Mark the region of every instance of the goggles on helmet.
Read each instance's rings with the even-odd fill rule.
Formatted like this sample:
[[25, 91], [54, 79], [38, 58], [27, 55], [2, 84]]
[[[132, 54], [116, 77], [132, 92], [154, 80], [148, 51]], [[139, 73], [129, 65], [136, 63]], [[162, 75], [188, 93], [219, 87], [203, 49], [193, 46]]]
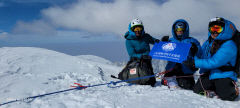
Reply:
[[223, 31], [223, 27], [219, 25], [213, 25], [209, 27], [210, 34], [211, 33], [218, 33], [218, 34], [222, 32]]
[[144, 29], [140, 26], [137, 26], [133, 28], [133, 31], [136, 32], [140, 32]]

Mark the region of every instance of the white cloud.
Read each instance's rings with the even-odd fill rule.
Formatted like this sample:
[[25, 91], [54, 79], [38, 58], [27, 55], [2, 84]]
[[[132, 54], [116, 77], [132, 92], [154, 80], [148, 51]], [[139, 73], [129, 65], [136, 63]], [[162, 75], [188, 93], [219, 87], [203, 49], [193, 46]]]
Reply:
[[[169, 0], [162, 4], [158, 4], [151, 0], [116, 0], [113, 2], [109, 2], [105, 3], [94, 0], [79, 0], [79, 2], [73, 4], [66, 7], [51, 7], [42, 11], [43, 21], [35, 21], [28, 23], [23, 22], [19, 22], [14, 30], [16, 32], [31, 32], [44, 33], [44, 31], [50, 32], [54, 30], [53, 26], [68, 29], [81, 30], [89, 32], [98, 33], [104, 33], [109, 32], [118, 34], [123, 35], [127, 31], [129, 22], [134, 18], [138, 18], [142, 19], [145, 26], [146, 32], [147, 32], [154, 36], [160, 36], [168, 34], [171, 34], [171, 27], [174, 21], [181, 18], [185, 19], [189, 22], [190, 26], [190, 32], [196, 34], [207, 34], [207, 29], [208, 21], [213, 17], [220, 16], [230, 20], [234, 22], [238, 27], [240, 24], [240, 15], [238, 11], [240, 8], [238, 5], [240, 2], [239, 0], [198, 0]], [[48, 23], [44, 22], [48, 20]], [[38, 26], [42, 26], [41, 28]]]
[[48, 35], [52, 35], [56, 34], [56, 31], [54, 27], [46, 22], [42, 20], [35, 20], [37, 21], [27, 22], [18, 21], [14, 29], [13, 28], [13, 33], [18, 34], [32, 34], [48, 36]]
[[6, 32], [4, 32], [0, 30], [0, 39], [2, 39], [8, 37], [8, 33]]
[[116, 0], [111, 3], [103, 3], [91, 0], [87, 1], [80, 1], [68, 8], [54, 7], [44, 10], [43, 13], [44, 16], [51, 21], [56, 25], [60, 27], [85, 30], [92, 32], [113, 32], [119, 34], [123, 34], [127, 29], [129, 22], [134, 18], [138, 18], [142, 19], [146, 29], [146, 31], [154, 35], [167, 34], [171, 33], [171, 26], [174, 21], [180, 18], [184, 18], [189, 22], [191, 31], [196, 33], [207, 32], [207, 25], [210, 18], [217, 16], [221, 16], [231, 20], [239, 25], [240, 14], [236, 11], [240, 9], [238, 5], [240, 2], [239, 0], [214, 0], [210, 1], [206, 0], [199, 1], [195, 0], [170, 0], [161, 5], [149, 0]]

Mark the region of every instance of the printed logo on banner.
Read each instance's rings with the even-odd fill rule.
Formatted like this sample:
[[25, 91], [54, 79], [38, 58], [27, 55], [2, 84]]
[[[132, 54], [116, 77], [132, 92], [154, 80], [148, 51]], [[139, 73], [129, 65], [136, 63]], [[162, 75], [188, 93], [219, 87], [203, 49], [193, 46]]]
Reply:
[[163, 50], [169, 52], [167, 51], [172, 51], [176, 48], [176, 44], [174, 43], [166, 43], [162, 45], [162, 48]]
[[158, 42], [160, 43], [156, 43], [153, 47], [149, 55], [152, 56], [153, 59], [160, 59], [174, 62], [181, 63], [182, 63], [182, 61], [186, 60], [191, 46], [191, 44], [187, 43], [183, 43], [167, 42]]

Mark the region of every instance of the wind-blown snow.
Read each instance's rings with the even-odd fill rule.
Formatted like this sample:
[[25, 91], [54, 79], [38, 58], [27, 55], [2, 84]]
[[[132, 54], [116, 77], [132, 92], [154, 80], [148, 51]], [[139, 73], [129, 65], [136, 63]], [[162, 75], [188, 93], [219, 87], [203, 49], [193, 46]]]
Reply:
[[[0, 49], [0, 104], [8, 101], [51, 92], [68, 89], [75, 82], [80, 83], [83, 85], [91, 85], [110, 82], [111, 81], [118, 81], [110, 77], [111, 74], [116, 75], [123, 67], [116, 66], [108, 60], [95, 56], [90, 55], [72, 56], [57, 52], [40, 48], [22, 47], [4, 47]], [[223, 101], [219, 99], [211, 99], [195, 94], [191, 91], [187, 90], [181, 90], [171, 91], [166, 87], [156, 83], [156, 87], [135, 85], [129, 86], [125, 83], [117, 84], [121, 87], [111, 88], [105, 85], [97, 87], [87, 88], [83, 90], [76, 90], [58, 94], [42, 97], [29, 102], [17, 102], [2, 106], [0, 108], [148, 108], [189, 108], [198, 107], [205, 108], [236, 108], [240, 106], [239, 96], [235, 102]], [[159, 66], [154, 60], [155, 71], [163, 70], [164, 65], [163, 61], [158, 62]]]

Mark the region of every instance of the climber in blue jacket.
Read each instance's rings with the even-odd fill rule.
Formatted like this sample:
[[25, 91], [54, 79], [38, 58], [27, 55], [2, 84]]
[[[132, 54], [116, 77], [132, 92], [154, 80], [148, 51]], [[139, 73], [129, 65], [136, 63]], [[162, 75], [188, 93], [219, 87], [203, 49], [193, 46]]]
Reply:
[[196, 57], [192, 60], [184, 61], [184, 64], [188, 65], [189, 67], [193, 67], [200, 68], [200, 73], [203, 74], [198, 80], [194, 87], [193, 91], [196, 93], [201, 94], [209, 94], [209, 92], [214, 92], [220, 99], [225, 100], [231, 100], [231, 101], [238, 97], [239, 92], [235, 82], [237, 81], [237, 75], [233, 67], [235, 66], [237, 57], [237, 47], [234, 41], [230, 39], [234, 36], [234, 35], [237, 30], [236, 29], [235, 25], [230, 21], [220, 17], [218, 17], [211, 19], [209, 23], [208, 32], [208, 39], [202, 46], [202, 52], [200, 57]]
[[142, 21], [139, 19], [133, 19], [129, 25], [128, 30], [125, 34], [126, 44], [127, 51], [129, 56], [130, 56], [130, 60], [132, 58], [136, 58], [140, 59], [141, 57], [148, 56], [150, 51], [150, 44], [154, 44], [155, 42], [159, 42], [161, 41], [155, 38], [154, 38], [147, 33], [145, 33], [144, 27]]
[[[196, 54], [198, 56], [201, 51], [200, 52], [201, 47], [199, 41], [194, 38], [189, 36], [189, 25], [186, 20], [182, 19], [179, 19], [175, 21], [172, 26], [172, 38], [168, 39], [169, 37], [166, 36], [162, 38], [162, 41], [170, 42], [185, 43], [189, 43], [192, 45], [188, 55], [187, 59], [193, 59]], [[176, 76], [176, 79], [174, 79], [170, 80], [176, 83], [175, 85], [177, 85], [182, 88], [192, 90], [195, 83], [193, 75], [196, 71], [198, 69], [194, 68], [190, 68], [182, 64], [174, 62], [168, 61], [168, 62], [165, 68], [167, 70], [171, 70], [171, 71], [165, 74], [163, 79], [162, 82], [163, 85], [168, 85], [170, 82], [165, 79], [165, 77], [171, 77]], [[188, 77], [184, 77], [178, 78], [178, 76], [190, 76]], [[175, 80], [177, 81], [174, 81]]]
[[[151, 56], [149, 56], [150, 50], [150, 44], [154, 44], [155, 42], [159, 43], [161, 41], [157, 39], [149, 35], [150, 34], [145, 33], [144, 27], [142, 21], [139, 19], [135, 19], [131, 21], [129, 25], [128, 30], [125, 34], [126, 43], [126, 47], [128, 54], [130, 58], [129, 62], [128, 62], [126, 67], [131, 64], [131, 63], [135, 61], [139, 61], [139, 60], [147, 64], [147, 68], [151, 70], [150, 73], [152, 75], [154, 74], [153, 71], [151, 60], [152, 60]], [[156, 81], [155, 77], [151, 77], [150, 80], [149, 84], [151, 84], [151, 86], [155, 86], [153, 85], [157, 82]]]

